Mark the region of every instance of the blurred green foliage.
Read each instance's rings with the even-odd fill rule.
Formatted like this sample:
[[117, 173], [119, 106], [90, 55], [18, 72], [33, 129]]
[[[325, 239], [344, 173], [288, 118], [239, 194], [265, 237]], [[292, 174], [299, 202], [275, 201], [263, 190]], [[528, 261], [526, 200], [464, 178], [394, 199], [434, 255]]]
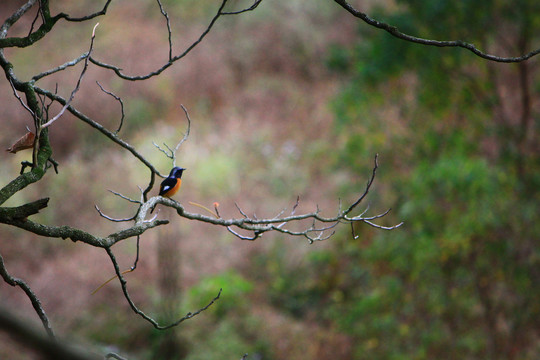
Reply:
[[[416, 359], [447, 358], [534, 359], [540, 354], [537, 343], [539, 308], [540, 227], [536, 219], [540, 211], [540, 185], [537, 174], [540, 170], [540, 155], [537, 150], [539, 113], [520, 104], [501, 122], [501, 108], [520, 99], [527, 92], [538, 95], [538, 72], [530, 70], [527, 85], [511, 85], [521, 67], [535, 64], [499, 66], [487, 63], [461, 49], [432, 48], [411, 44], [362, 26], [359, 35], [366, 37], [356, 45], [332, 48], [327, 65], [349, 79], [332, 105], [336, 115], [336, 130], [341, 139], [339, 166], [347, 166], [353, 174], [369, 174], [371, 154], [381, 152], [385, 176], [376, 180], [397, 200], [393, 220], [406, 222], [404, 227], [391, 233], [358, 230], [363, 242], [356, 248], [338, 246], [324, 257], [327, 267], [338, 260], [348, 274], [363, 273], [362, 281], [342, 281], [344, 301], [331, 303], [325, 315], [357, 340], [356, 356], [368, 359]], [[532, 1], [519, 1], [505, 4], [495, 1], [475, 2], [429, 1], [403, 0], [395, 12], [378, 11], [374, 17], [397, 26], [402, 31], [417, 36], [445, 40], [461, 39], [486, 49], [500, 49], [508, 43], [513, 53], [523, 51], [518, 45], [537, 42], [540, 25], [540, 3]], [[500, 95], [500, 86], [514, 86], [514, 99]], [[531, 111], [532, 125], [523, 126], [523, 111]], [[527, 143], [519, 135], [533, 130], [535, 139]], [[359, 153], [368, 159], [359, 161]]]
[[219, 289], [223, 289], [227, 296], [222, 296], [212, 308], [212, 312], [219, 318], [223, 317], [229, 312], [233, 310], [240, 311], [243, 306], [247, 305], [246, 295], [253, 289], [253, 284], [249, 281], [243, 278], [240, 274], [233, 270], [229, 271], [202, 279], [198, 284], [190, 289], [187, 299], [187, 303], [190, 308], [201, 308], [200, 303], [201, 299], [211, 299], [216, 296]]
[[207, 302], [216, 296], [219, 289], [223, 289], [221, 296], [212, 307], [207, 310], [193, 322], [183, 328], [183, 333], [190, 346], [190, 352], [186, 358], [191, 360], [215, 358], [235, 358], [246, 353], [255, 354], [264, 354], [270, 357], [270, 347], [266, 340], [256, 332], [259, 325], [258, 320], [249, 316], [245, 316], [250, 306], [254, 306], [249, 297], [254, 289], [254, 284], [235, 270], [229, 270], [219, 274], [203, 278], [189, 290], [183, 309], [189, 311], [200, 308], [207, 304], [201, 304], [202, 299]]

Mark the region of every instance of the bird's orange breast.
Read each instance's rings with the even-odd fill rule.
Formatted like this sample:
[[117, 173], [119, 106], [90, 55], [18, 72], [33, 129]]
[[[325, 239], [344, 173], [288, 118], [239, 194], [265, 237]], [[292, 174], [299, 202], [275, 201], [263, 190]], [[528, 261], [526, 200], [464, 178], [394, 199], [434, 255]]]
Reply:
[[175, 186], [172, 188], [165, 194], [162, 196], [171, 197], [177, 193], [181, 186], [182, 179], [175, 179], [177, 180]]

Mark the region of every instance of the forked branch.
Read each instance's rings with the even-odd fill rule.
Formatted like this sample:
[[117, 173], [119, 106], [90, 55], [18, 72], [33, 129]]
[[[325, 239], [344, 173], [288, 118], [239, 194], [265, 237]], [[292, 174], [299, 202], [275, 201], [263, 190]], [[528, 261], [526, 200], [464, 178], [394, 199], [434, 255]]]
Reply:
[[133, 311], [144, 319], [152, 324], [156, 329], [161, 330], [165, 330], [176, 326], [183, 322], [196, 316], [202, 312], [206, 310], [212, 305], [219, 299], [222, 292], [221, 288], [218, 293], [208, 304], [194, 312], [189, 312], [182, 317], [167, 325], [162, 325], [157, 321], [137, 307], [131, 298], [128, 291], [127, 286], [127, 282], [124, 277], [121, 271], [117, 261], [110, 247], [107, 247], [106, 250], [113, 264], [115, 271], [116, 275], [120, 282], [123, 294]]
[[[141, 205], [137, 215], [137, 222], [144, 221], [147, 212], [157, 204], [161, 204], [175, 209], [180, 217], [226, 227], [229, 232], [243, 240], [255, 240], [267, 232], [276, 232], [299, 237], [305, 237], [310, 243], [327, 239], [332, 236], [333, 232], [329, 234], [327, 232], [335, 227], [340, 223], [351, 223], [362, 222], [379, 229], [392, 230], [399, 227], [402, 223], [391, 226], [382, 226], [374, 223], [373, 220], [381, 218], [388, 214], [389, 210], [372, 216], [365, 216], [366, 211], [356, 216], [351, 216], [352, 211], [365, 199], [374, 181], [378, 164], [378, 157], [376, 156], [372, 173], [362, 194], [345, 210], [339, 209], [336, 215], [332, 217], [322, 216], [318, 208], [313, 212], [295, 215], [298, 199], [290, 215], [282, 216], [282, 211], [278, 216], [271, 218], [264, 218], [250, 217], [237, 205], [242, 217], [226, 219], [219, 216], [209, 216], [197, 213], [192, 213], [186, 210], [183, 205], [171, 199], [159, 196], [151, 198], [148, 202]], [[304, 223], [303, 230], [293, 230], [286, 226], [300, 222]], [[251, 235], [242, 235], [234, 228], [248, 231]], [[304, 224], [309, 221], [309, 225]]]

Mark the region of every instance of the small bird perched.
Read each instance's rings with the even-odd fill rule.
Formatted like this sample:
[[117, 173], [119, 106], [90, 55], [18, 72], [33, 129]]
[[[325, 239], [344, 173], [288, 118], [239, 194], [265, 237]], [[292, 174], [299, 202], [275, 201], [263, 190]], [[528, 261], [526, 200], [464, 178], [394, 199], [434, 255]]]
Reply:
[[[181, 186], [182, 181], [181, 178], [184, 170], [187, 169], [179, 167], [174, 167], [171, 171], [168, 177], [163, 180], [160, 187], [159, 195], [170, 198], [177, 193]], [[151, 213], [153, 212], [155, 208], [151, 209]]]

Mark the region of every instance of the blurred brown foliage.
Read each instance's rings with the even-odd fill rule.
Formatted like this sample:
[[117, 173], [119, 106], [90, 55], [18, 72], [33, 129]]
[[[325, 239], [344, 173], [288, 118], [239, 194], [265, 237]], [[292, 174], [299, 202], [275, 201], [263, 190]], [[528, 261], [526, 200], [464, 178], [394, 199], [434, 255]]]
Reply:
[[[190, 200], [207, 205], [219, 200], [222, 216], [236, 215], [235, 200], [254, 213], [271, 217], [267, 209], [291, 207], [298, 194], [302, 197], [301, 207], [312, 212], [316, 205], [333, 210], [337, 207], [333, 188], [345, 179], [333, 176], [328, 169], [332, 116], [326, 105], [337, 84], [320, 60], [330, 42], [343, 41], [352, 36], [353, 20], [337, 20], [337, 11], [328, 6], [284, 2], [280, 4], [269, 4], [248, 16], [224, 18], [199, 47], [164, 75], [146, 82], [121, 82], [102, 69], [90, 66], [73, 104], [109, 128], [116, 128], [120, 117], [118, 105], [97, 88], [96, 81], [124, 99], [127, 119], [120, 135], [167, 171], [169, 164], [150, 143], [176, 142], [186, 127], [178, 104], [183, 103], [193, 116], [192, 135], [179, 154], [182, 165], [190, 169], [177, 199], [186, 205]], [[10, 272], [26, 280], [39, 296], [58, 334], [76, 334], [77, 339], [99, 344], [113, 344], [141, 357], [140, 349], [158, 347], [160, 337], [126, 307], [117, 284], [111, 283], [92, 296], [91, 291], [114, 273], [102, 251], [67, 242], [41, 238], [2, 227], [0, 234], [0, 246]], [[38, 215], [40, 220], [60, 225], [71, 225], [105, 234], [117, 230], [119, 225], [103, 221], [93, 209], [94, 203], [111, 216], [124, 217], [130, 210], [106, 190], [111, 189], [136, 198], [147, 174], [127, 154], [66, 113], [51, 129], [54, 158], [60, 162], [59, 175], [51, 175], [21, 193], [25, 200], [40, 196], [51, 196], [51, 210]], [[141, 259], [136, 272], [126, 275], [134, 300], [160, 317], [175, 316], [183, 302], [182, 297], [163, 303], [174, 292], [183, 294], [202, 279], [232, 269], [248, 274], [259, 269], [249, 265], [256, 253], [265, 251], [272, 239], [253, 243], [235, 241], [221, 230], [174, 220], [164, 236], [161, 230], [146, 234], [141, 240]], [[157, 67], [167, 56], [166, 29], [156, 4], [134, 1], [111, 7], [106, 17], [99, 19], [94, 55], [104, 61], [117, 64], [130, 74], [144, 73]], [[260, 305], [241, 313], [231, 313], [228, 323], [240, 328], [247, 315], [262, 326], [256, 336], [265, 339], [264, 351], [280, 358], [305, 355], [311, 358], [334, 358], [336, 347], [342, 355], [351, 350], [346, 337], [319, 326], [314, 337], [304, 338], [303, 333], [313, 328], [313, 323], [293, 320], [265, 303], [264, 289], [258, 289]], [[58, 65], [86, 51], [88, 35], [93, 24], [68, 24], [35, 45], [15, 54], [15, 65], [20, 73], [30, 75]], [[174, 50], [179, 51], [199, 36], [216, 4], [211, 1], [199, 3], [163, 2], [171, 17]], [[4, 101], [0, 115], [5, 120], [0, 142], [7, 148], [32, 120], [15, 101]], [[34, 316], [28, 302], [21, 293], [1, 283], [0, 299], [30, 319]], [[80, 66], [70, 71], [61, 72], [41, 81], [62, 94], [68, 95]], [[52, 3], [54, 9], [76, 15], [96, 6], [92, 0], [74, 6], [69, 0]], [[19, 162], [29, 158], [23, 153], [4, 158], [3, 183], [18, 171]], [[128, 269], [134, 259], [135, 244], [131, 242], [116, 246], [121, 265]], [[209, 323], [196, 320], [178, 332], [196, 334]], [[32, 19], [24, 19], [12, 29], [13, 34], [24, 34]], [[305, 251], [305, 244], [294, 241], [283, 245], [292, 253]], [[10, 358], [22, 350], [10, 346], [0, 349], [0, 355]], [[0, 86], [0, 98], [12, 99], [12, 91], [4, 81]], [[0, 5], [0, 13], [9, 14], [15, 4], [5, 2]], [[176, 242], [174, 249], [162, 249], [164, 237]], [[177, 261], [165, 261], [162, 254], [176, 253]], [[171, 280], [179, 284], [181, 291], [166, 286]], [[243, 339], [237, 357], [247, 350]], [[128, 327], [130, 335], [122, 335], [121, 329]], [[53, 105], [51, 113], [60, 110]]]

